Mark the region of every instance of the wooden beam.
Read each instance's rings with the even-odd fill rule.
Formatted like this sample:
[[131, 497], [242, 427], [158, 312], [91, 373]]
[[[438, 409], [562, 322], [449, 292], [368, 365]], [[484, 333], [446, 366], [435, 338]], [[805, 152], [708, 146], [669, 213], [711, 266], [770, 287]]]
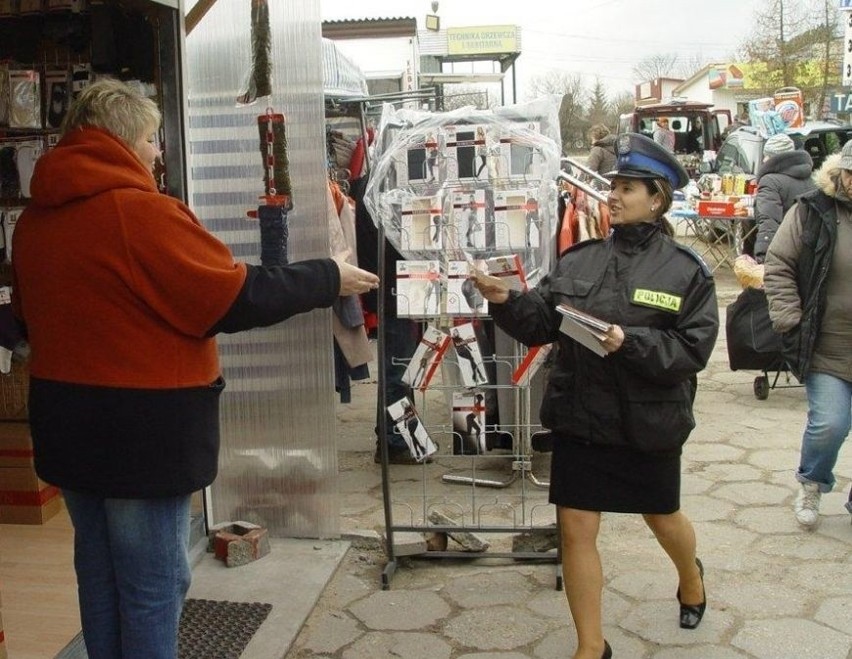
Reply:
[[216, 0], [198, 0], [194, 6], [188, 11], [185, 17], [185, 30], [187, 36], [193, 30], [211, 8], [215, 4]]

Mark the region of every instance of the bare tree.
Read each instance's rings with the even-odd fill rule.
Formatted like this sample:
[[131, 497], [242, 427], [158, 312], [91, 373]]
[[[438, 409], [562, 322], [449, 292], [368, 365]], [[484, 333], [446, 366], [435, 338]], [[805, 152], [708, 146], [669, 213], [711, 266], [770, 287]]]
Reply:
[[488, 85], [458, 84], [443, 85], [442, 110], [447, 111], [458, 109], [467, 106], [472, 106], [480, 110], [490, 109], [499, 103], [495, 102], [496, 95], [489, 93]]
[[793, 25], [802, 28], [806, 25], [802, 15], [803, 5], [795, 0], [766, 0], [755, 13], [749, 39], [743, 43], [742, 49], [746, 59], [753, 63], [763, 63], [764, 67], [759, 76], [764, 84], [765, 91], [783, 86], [794, 86], [796, 67], [801, 55], [791, 44], [794, 33]]
[[535, 98], [542, 95], [555, 94], [562, 97], [559, 116], [563, 153], [567, 153], [572, 144], [583, 142], [585, 130], [588, 124], [584, 117], [584, 108], [588, 93], [583, 82], [582, 76], [578, 74], [569, 74], [557, 71], [551, 71], [543, 75], [533, 78], [530, 82], [527, 92], [528, 98]]
[[678, 70], [680, 59], [676, 53], [662, 53], [647, 57], [639, 61], [632, 70], [634, 78], [639, 81], [645, 81], [663, 77], [680, 77], [676, 75]]
[[625, 91], [614, 96], [610, 103], [610, 116], [607, 121], [607, 125], [616, 132], [618, 131], [619, 116], [633, 111], [635, 107], [635, 99], [632, 93]]
[[688, 79], [704, 67], [708, 63], [699, 52], [685, 57], [680, 57], [675, 72], [677, 78]]
[[827, 0], [812, 0], [806, 3], [789, 0], [767, 0], [755, 14], [751, 36], [742, 46], [743, 57], [749, 64], [749, 80], [762, 94], [771, 95], [776, 88], [793, 86], [801, 89], [813, 116], [821, 116], [828, 90], [839, 83], [839, 74], [842, 62], [842, 44], [840, 20], [835, 5]]

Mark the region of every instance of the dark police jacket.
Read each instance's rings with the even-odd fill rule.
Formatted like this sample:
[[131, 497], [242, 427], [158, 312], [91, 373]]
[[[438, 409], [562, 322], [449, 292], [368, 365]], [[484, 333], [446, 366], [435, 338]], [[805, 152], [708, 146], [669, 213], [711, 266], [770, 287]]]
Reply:
[[[496, 324], [518, 341], [530, 346], [558, 341], [557, 357], [550, 374], [541, 409], [542, 424], [559, 435], [590, 444], [631, 446], [644, 451], [678, 451], [694, 426], [692, 408], [696, 387], [696, 374], [704, 368], [713, 350], [719, 324], [714, 279], [699, 257], [664, 234], [657, 224], [617, 226], [607, 239], [582, 242], [564, 253], [554, 269], [536, 288], [525, 294], [512, 292], [506, 303], [489, 305]], [[602, 358], [559, 331], [561, 316], [554, 307], [562, 302], [622, 327], [626, 338], [618, 351]]]

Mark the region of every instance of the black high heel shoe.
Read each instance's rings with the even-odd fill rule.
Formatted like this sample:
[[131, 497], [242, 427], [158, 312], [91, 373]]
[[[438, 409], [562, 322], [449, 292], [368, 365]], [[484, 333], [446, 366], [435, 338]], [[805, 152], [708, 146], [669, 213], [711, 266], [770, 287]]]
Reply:
[[702, 619], [706, 609], [706, 593], [704, 585], [704, 569], [700, 559], [696, 558], [696, 563], [699, 569], [704, 599], [699, 605], [689, 605], [681, 603], [680, 593], [680, 589], [678, 588], [676, 595], [678, 601], [680, 605], [680, 627], [684, 629], [694, 629], [698, 627]]
[[605, 641], [605, 646], [602, 656], [601, 654], [601, 659], [611, 659], [612, 657], [612, 650], [610, 646], [606, 640]]

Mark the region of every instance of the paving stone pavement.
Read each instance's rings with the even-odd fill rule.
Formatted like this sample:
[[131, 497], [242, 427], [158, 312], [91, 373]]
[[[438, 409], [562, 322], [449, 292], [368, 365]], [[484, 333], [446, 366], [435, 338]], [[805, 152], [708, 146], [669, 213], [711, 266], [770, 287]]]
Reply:
[[[604, 567], [603, 613], [606, 637], [620, 659], [852, 659], [852, 524], [844, 506], [852, 474], [852, 448], [845, 446], [837, 468], [838, 488], [823, 498], [821, 524], [811, 532], [798, 528], [791, 509], [795, 491], [794, 473], [806, 409], [803, 387], [773, 388], [765, 401], [754, 397], [752, 384], [757, 372], [730, 372], [723, 329], [709, 366], [700, 376], [696, 406], [697, 427], [683, 450], [682, 507], [695, 524], [699, 554], [705, 566], [708, 611], [696, 631], [681, 630], [677, 625], [676, 574], [639, 516], [604, 514], [599, 541]], [[381, 590], [381, 574], [387, 560], [377, 540], [384, 526], [380, 467], [372, 460], [375, 384], [356, 384], [352, 404], [339, 406], [341, 531], [353, 544], [287, 654], [287, 658], [330, 657], [345, 659], [503, 659], [571, 657], [576, 643], [564, 593], [555, 589], [557, 566], [553, 563], [488, 557], [488, 552], [510, 543], [513, 533], [487, 537], [493, 546], [479, 558], [401, 558], [388, 590]], [[470, 490], [440, 482], [440, 475], [459, 466], [441, 459], [425, 467], [391, 467], [392, 499], [416, 520], [425, 493]], [[740, 290], [729, 271], [719, 271], [716, 277], [724, 329], [724, 309]], [[546, 491], [533, 488], [517, 496], [536, 507], [546, 500]], [[494, 495], [481, 495], [486, 508], [489, 496], [511, 498], [526, 482], [518, 482]], [[547, 455], [537, 454], [532, 467], [546, 479]], [[493, 474], [505, 476], [505, 463], [494, 461]], [[538, 523], [549, 523], [544, 513]]]

